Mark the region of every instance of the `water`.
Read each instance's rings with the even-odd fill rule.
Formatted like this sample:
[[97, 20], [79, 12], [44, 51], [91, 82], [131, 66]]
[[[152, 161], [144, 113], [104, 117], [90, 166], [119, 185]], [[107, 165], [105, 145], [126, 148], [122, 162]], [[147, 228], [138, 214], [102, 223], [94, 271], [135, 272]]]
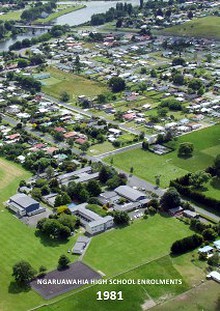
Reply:
[[[86, 7], [80, 10], [75, 11], [59, 17], [53, 21], [53, 24], [59, 25], [63, 25], [67, 24], [71, 26], [76, 26], [84, 23], [89, 21], [90, 20], [92, 15], [98, 13], [102, 13], [106, 12], [109, 8], [114, 7], [115, 7], [117, 2], [121, 1], [84, 1], [86, 2], [81, 1], [79, 2], [74, 2], [77, 3], [84, 4], [87, 6]], [[27, 38], [30, 39], [44, 33], [45, 32], [47, 32], [47, 30], [37, 30], [34, 34], [30, 31], [23, 34], [20, 34], [15, 37], [0, 42], [0, 51], [7, 51], [10, 45], [14, 44], [17, 41], [19, 41]], [[125, 0], [121, 2], [123, 2], [132, 3], [132, 5], [137, 5], [139, 4], [139, 0]], [[63, 1], [59, 3], [69, 3], [71, 2], [67, 2]]]

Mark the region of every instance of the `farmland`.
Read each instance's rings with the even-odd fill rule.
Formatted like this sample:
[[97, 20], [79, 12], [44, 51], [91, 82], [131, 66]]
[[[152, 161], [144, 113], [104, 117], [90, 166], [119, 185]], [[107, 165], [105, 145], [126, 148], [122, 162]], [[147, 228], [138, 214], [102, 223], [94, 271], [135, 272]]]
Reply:
[[50, 67], [47, 72], [50, 73], [51, 77], [47, 79], [42, 80], [43, 82], [43, 91], [49, 95], [53, 96], [59, 99], [62, 92], [65, 91], [70, 95], [70, 101], [75, 100], [79, 95], [94, 96], [102, 93], [107, 88], [103, 84], [96, 82], [90, 80], [77, 75], [71, 73], [67, 73], [55, 68]]
[[164, 30], [163, 31], [164, 34], [175, 35], [186, 36], [201, 37], [210, 38], [214, 38], [219, 39], [220, 37], [220, 18], [217, 16], [209, 16], [207, 17], [201, 18], [190, 21], [183, 24], [171, 27]]
[[[194, 172], [201, 169], [204, 169], [213, 164], [214, 157], [220, 152], [219, 136], [220, 124], [192, 133], [179, 137], [171, 146], [177, 149], [179, 144], [183, 142], [190, 142], [194, 144], [194, 149], [193, 156], [187, 159], [179, 158], [177, 154], [177, 150], [175, 150], [165, 155], [157, 155], [151, 152], [140, 149], [133, 150], [118, 154], [113, 156], [114, 166], [115, 166], [129, 172], [131, 165], [134, 169], [134, 174], [155, 184], [155, 177], [159, 172], [161, 176], [161, 186], [165, 188], [169, 186], [169, 182], [170, 180], [184, 175], [189, 172]], [[112, 157], [106, 158], [106, 162], [110, 163]]]

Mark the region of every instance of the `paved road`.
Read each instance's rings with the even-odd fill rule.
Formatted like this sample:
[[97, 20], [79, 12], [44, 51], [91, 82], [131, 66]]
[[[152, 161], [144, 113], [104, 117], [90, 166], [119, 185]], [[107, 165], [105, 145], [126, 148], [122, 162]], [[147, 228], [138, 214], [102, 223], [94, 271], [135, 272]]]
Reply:
[[105, 157], [121, 153], [122, 152], [124, 152], [130, 150], [136, 149], [141, 147], [142, 143], [143, 142], [140, 142], [127, 146], [117, 149], [100, 154], [96, 156], [97, 159], [101, 159]]
[[[64, 107], [69, 110], [86, 116], [90, 118], [97, 117], [97, 115], [89, 111], [85, 111], [84, 109], [77, 107], [71, 105], [67, 103], [61, 102], [55, 98], [50, 96], [43, 93], [42, 94], [45, 98], [54, 102], [59, 105]], [[128, 132], [135, 135], [139, 135], [141, 132], [141, 131], [128, 127], [123, 124], [118, 123], [120, 122], [114, 121], [106, 118], [102, 118], [105, 120], [109, 123], [119, 126], [120, 129], [124, 131]], [[146, 134], [145, 133], [145, 138], [149, 138], [151, 136]]]

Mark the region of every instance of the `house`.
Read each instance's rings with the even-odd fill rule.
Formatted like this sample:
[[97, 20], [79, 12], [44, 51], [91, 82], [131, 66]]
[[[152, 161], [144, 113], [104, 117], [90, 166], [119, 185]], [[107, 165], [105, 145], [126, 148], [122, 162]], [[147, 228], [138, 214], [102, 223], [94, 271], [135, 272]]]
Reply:
[[219, 252], [220, 250], [220, 240], [216, 240], [218, 241], [214, 241], [214, 243], [213, 243], [215, 247], [216, 247]]
[[220, 283], [220, 273], [216, 271], [213, 271], [206, 276], [209, 278], [211, 278], [219, 283]]
[[198, 253], [201, 253], [206, 255], [210, 255], [210, 253], [212, 253], [214, 249], [214, 248], [208, 245], [206, 246], [205, 246], [201, 248], [198, 249]]
[[9, 209], [14, 212], [19, 216], [21, 217], [24, 216], [31, 216], [45, 211], [45, 208], [41, 207], [38, 201], [37, 201], [30, 197], [25, 194], [19, 194], [16, 194], [9, 199], [6, 204]]
[[135, 202], [140, 201], [147, 198], [145, 194], [144, 193], [130, 187], [126, 185], [123, 185], [116, 188], [115, 191], [118, 195], [127, 199], [130, 201]]
[[183, 216], [184, 216], [188, 218], [198, 218], [199, 216], [199, 214], [193, 211], [189, 210], [184, 210], [183, 212]]
[[183, 211], [183, 208], [180, 206], [177, 207], [169, 209], [169, 214], [172, 216], [176, 216], [180, 215]]

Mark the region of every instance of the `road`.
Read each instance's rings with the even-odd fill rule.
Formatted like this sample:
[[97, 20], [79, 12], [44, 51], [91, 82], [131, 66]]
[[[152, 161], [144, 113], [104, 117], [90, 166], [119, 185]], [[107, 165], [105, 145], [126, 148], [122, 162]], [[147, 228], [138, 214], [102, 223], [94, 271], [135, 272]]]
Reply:
[[[62, 102], [53, 97], [50, 96], [43, 93], [42, 92], [43, 97], [49, 100], [54, 102], [60, 106], [62, 106], [67, 109], [71, 111], [76, 112], [80, 114], [84, 115], [90, 118], [94, 118], [98, 116], [97, 115], [89, 111], [85, 111], [84, 109], [70, 105], [70, 104]], [[107, 122], [117, 126], [122, 130], [130, 133], [136, 135], [140, 135], [141, 131], [128, 127], [123, 124], [118, 123], [120, 122], [109, 120], [111, 119], [103, 118]], [[147, 139], [151, 136], [145, 134], [145, 138]]]

